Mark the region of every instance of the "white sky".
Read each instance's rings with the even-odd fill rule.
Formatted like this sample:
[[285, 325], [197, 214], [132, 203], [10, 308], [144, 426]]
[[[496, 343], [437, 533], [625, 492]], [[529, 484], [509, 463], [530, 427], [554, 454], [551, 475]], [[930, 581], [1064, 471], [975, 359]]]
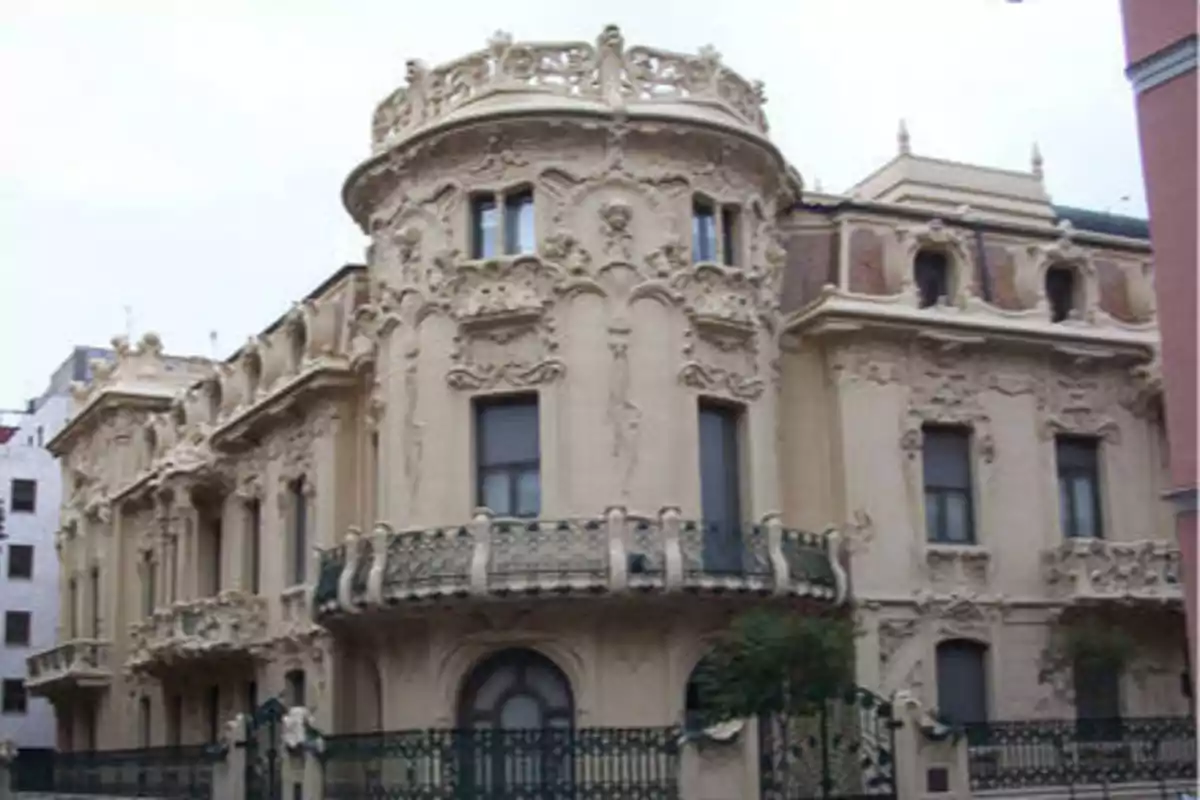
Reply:
[[1032, 141], [1039, 141], [1054, 202], [1138, 215], [1145, 213], [1131, 90], [1126, 83], [1117, 0], [740, 0], [614, 0], [585, 4], [539, 0], [404, 2], [400, 0], [91, 0], [0, 0], [0, 408], [15, 408], [42, 391], [52, 371], [76, 344], [103, 345], [126, 328], [125, 306], [132, 306], [134, 335], [157, 330], [170, 352], [212, 354], [209, 333], [217, 330], [222, 358], [342, 264], [363, 258], [363, 241], [339, 202], [342, 179], [366, 153], [373, 105], [401, 82], [408, 57], [437, 63], [479, 48], [497, 28], [524, 39], [593, 40], [605, 23], [619, 23], [628, 42], [691, 52], [710, 42], [741, 75], [765, 80], [773, 138], [811, 186], [819, 179], [827, 191], [844, 189], [894, 154], [897, 119], [907, 117], [915, 153], [1026, 170]]

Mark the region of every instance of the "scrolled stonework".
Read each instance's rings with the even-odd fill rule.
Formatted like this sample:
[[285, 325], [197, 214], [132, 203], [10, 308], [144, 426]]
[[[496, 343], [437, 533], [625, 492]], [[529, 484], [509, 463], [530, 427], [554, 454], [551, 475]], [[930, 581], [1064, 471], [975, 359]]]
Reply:
[[976, 452], [984, 464], [992, 463], [996, 455], [995, 439], [991, 430], [991, 418], [980, 400], [980, 388], [984, 382], [979, 362], [955, 348], [948, 350], [918, 344], [911, 355], [908, 376], [910, 387], [901, 446], [911, 460], [920, 453], [923, 439], [923, 426], [927, 424], [957, 425], [969, 428], [972, 432]]
[[888, 286], [895, 292], [914, 283], [913, 266], [917, 254], [924, 249], [934, 250], [946, 254], [951, 273], [949, 302], [956, 307], [965, 308], [969, 297], [973, 296], [974, 260], [966, 232], [946, 225], [941, 219], [936, 218], [924, 223], [895, 226], [895, 248], [893, 256], [885, 261]]
[[1178, 547], [1166, 541], [1149, 540], [1126, 542], [1112, 542], [1101, 539], [1070, 539], [1042, 554], [1043, 577], [1053, 596], [1065, 601], [1080, 601], [1106, 599], [1116, 600], [1177, 603], [1182, 601], [1181, 562]]
[[976, 592], [986, 589], [992, 553], [986, 548], [969, 545], [945, 545], [925, 544], [925, 562], [928, 579], [933, 586], [941, 588], [958, 588]]

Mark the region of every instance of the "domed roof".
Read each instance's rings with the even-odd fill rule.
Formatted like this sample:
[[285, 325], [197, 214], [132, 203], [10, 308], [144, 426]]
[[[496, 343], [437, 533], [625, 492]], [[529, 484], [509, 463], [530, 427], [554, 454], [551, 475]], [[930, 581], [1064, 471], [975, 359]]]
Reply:
[[407, 82], [378, 105], [372, 123], [372, 152], [381, 153], [431, 130], [470, 120], [498, 115], [553, 112], [666, 117], [722, 126], [765, 140], [768, 128], [762, 108], [765, 101], [761, 82], [749, 82], [722, 64], [718, 53], [708, 46], [693, 56], [640, 46], [627, 48], [618, 26], [608, 25], [594, 42], [514, 42], [510, 34], [497, 32], [483, 49], [432, 69], [415, 60], [407, 62]]

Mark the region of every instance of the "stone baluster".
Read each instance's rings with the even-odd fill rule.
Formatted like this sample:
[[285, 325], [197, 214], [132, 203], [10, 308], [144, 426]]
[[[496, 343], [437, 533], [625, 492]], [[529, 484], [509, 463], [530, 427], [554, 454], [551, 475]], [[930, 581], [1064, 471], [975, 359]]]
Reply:
[[678, 506], [666, 506], [661, 509], [659, 516], [660, 532], [663, 541], [665, 580], [665, 589], [668, 591], [681, 589], [684, 583], [684, 564], [681, 543], [681, 512]]
[[845, 602], [849, 593], [849, 585], [848, 576], [841, 562], [841, 534], [837, 529], [830, 527], [825, 531], [824, 536], [826, 551], [829, 560], [835, 583], [834, 603], [840, 604]]
[[609, 567], [609, 589], [614, 592], [624, 591], [629, 586], [627, 549], [628, 533], [626, 509], [622, 506], [609, 506], [605, 512]]
[[[369, 602], [375, 604], [382, 604], [384, 591], [384, 580], [386, 572], [389, 543], [396, 534], [388, 523], [377, 522], [372, 532], [372, 564], [368, 575], [367, 590], [367, 597]], [[360, 549], [363, 543], [359, 543]]]
[[470, 588], [472, 593], [478, 595], [486, 595], [488, 591], [488, 567], [490, 559], [490, 541], [494, 516], [491, 510], [486, 508], [478, 508], [470, 525], [470, 529], [472, 534], [473, 550], [470, 568]]
[[783, 552], [783, 543], [784, 531], [780, 513], [772, 511], [763, 515], [761, 523], [767, 534], [768, 555], [772, 569], [774, 581], [774, 593], [778, 595], [785, 594], [789, 591], [791, 583], [790, 567]]
[[337, 602], [341, 609], [348, 610], [352, 608], [351, 600], [353, 579], [360, 556], [359, 544], [362, 537], [360, 529], [356, 526], [349, 526], [343, 544], [343, 565], [338, 577], [337, 590]]

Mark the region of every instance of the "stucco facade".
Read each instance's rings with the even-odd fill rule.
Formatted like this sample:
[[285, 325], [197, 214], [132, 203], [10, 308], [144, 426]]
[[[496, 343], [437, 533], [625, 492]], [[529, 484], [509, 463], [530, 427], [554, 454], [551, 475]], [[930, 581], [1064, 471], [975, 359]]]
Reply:
[[[65, 580], [99, 567], [99, 631], [33, 658], [34, 688], [56, 701], [63, 747], [88, 740], [128, 746], [213, 739], [224, 720], [279, 692], [310, 708], [324, 733], [456, 726], [472, 720], [473, 669], [513, 647], [548, 658], [570, 685], [564, 712], [576, 726], [667, 726], [682, 718], [688, 677], [710, 638], [741, 610], [765, 603], [807, 614], [844, 606], [859, 619], [858, 682], [881, 694], [912, 688], [928, 707], [938, 705], [937, 644], [948, 639], [985, 647], [989, 718], [1073, 716], [1070, 680], [1038, 681], [1038, 662], [1061, 618], [1110, 615], [1138, 635], [1137, 659], [1121, 678], [1121, 714], [1183, 714], [1181, 597], [1164, 478], [1151, 255], [1146, 238], [1089, 229], [1049, 203], [1039, 157], [1025, 174], [917, 157], [903, 131], [896, 158], [841, 197], [811, 193], [769, 139], [761, 87], [739, 78], [709, 49], [694, 57], [626, 46], [614, 27], [593, 43], [525, 45], [499, 35], [484, 50], [437, 69], [410, 62], [408, 84], [381, 103], [373, 122], [372, 155], [347, 178], [344, 203], [371, 240], [365, 265], [346, 266], [224, 362], [168, 359], [156, 337], [117, 343], [117, 364], [77, 390], [75, 416], [52, 444], [67, 477], [60, 545]], [[929, 544], [923, 438], [935, 425], [969, 440], [969, 540]], [[1055, 442], [1075, 436], [1098, 452], [1100, 537], [1065, 539]], [[914, 264], [925, 253], [939, 254], [940, 284], [914, 281]], [[1047, 272], [1070, 273], [1067, 293], [1047, 299]], [[487, 438], [524, 434], [497, 461]]]

